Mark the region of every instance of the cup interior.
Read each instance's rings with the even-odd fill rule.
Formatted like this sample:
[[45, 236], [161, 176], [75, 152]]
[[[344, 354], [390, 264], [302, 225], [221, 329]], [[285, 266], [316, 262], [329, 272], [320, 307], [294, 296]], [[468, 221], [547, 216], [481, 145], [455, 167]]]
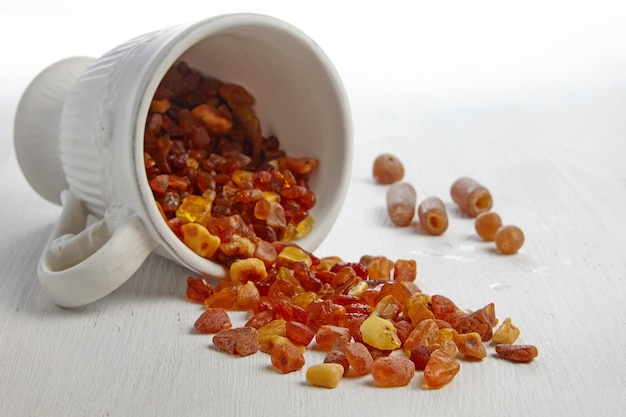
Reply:
[[[162, 74], [179, 61], [185, 61], [190, 67], [221, 80], [242, 85], [256, 98], [255, 110], [260, 120], [264, 135], [275, 135], [288, 155], [298, 157], [303, 156], [316, 158], [319, 164], [311, 177], [310, 185], [316, 195], [317, 203], [310, 212], [316, 221], [313, 232], [296, 242], [307, 250], [314, 251], [330, 231], [344, 202], [351, 170], [352, 144], [351, 117], [347, 98], [339, 76], [326, 55], [311, 39], [294, 27], [276, 19], [254, 15], [236, 15], [206, 21], [190, 29], [163, 60], [157, 73]], [[180, 242], [174, 242], [172, 248], [192, 268], [214, 275], [218, 273], [214, 267], [207, 266], [206, 261], [192, 252]], [[156, 209], [150, 215], [157, 220], [154, 227], [168, 228]], [[151, 98], [160, 80], [156, 79], [146, 93], [147, 101]]]

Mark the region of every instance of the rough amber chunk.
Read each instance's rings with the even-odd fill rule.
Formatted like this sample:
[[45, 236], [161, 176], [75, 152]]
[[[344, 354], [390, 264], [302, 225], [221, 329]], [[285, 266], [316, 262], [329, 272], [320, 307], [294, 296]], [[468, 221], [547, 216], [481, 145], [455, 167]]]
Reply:
[[412, 259], [408, 260], [400, 259], [395, 262], [394, 266], [393, 273], [394, 280], [399, 281], [405, 281], [412, 282], [416, 280], [417, 274], [417, 262]]
[[208, 334], [216, 333], [224, 329], [228, 329], [232, 327], [232, 324], [229, 316], [226, 310], [222, 308], [208, 308], [200, 315], [194, 324], [194, 327], [199, 333]]
[[315, 340], [317, 344], [321, 349], [326, 351], [330, 351], [337, 339], [342, 338], [350, 339], [350, 335], [349, 330], [346, 328], [333, 325], [322, 325], [318, 330], [315, 335]]
[[471, 333], [461, 334], [457, 334], [454, 339], [460, 353], [468, 357], [478, 359], [482, 359], [487, 357], [487, 353], [483, 343], [481, 337], [478, 333], [472, 332]]
[[437, 388], [449, 383], [460, 370], [460, 365], [454, 357], [440, 349], [437, 349], [431, 353], [427, 364], [424, 369], [424, 377], [428, 386], [432, 388]]
[[332, 349], [327, 354], [324, 359], [324, 363], [334, 363], [338, 364], [342, 366], [344, 370], [344, 376], [348, 373], [350, 367], [349, 362], [346, 355], [343, 350], [336, 349]]
[[271, 363], [275, 369], [284, 374], [300, 370], [305, 364], [305, 358], [300, 349], [289, 343], [282, 343], [271, 349]]
[[520, 334], [520, 330], [516, 326], [512, 324], [510, 317], [507, 317], [493, 335], [492, 342], [496, 344], [512, 344], [516, 341]]
[[404, 343], [404, 348], [410, 351], [411, 350], [418, 346], [430, 346], [434, 344], [439, 335], [439, 329], [434, 319], [427, 319], [420, 321]]
[[349, 364], [358, 375], [364, 375], [370, 373], [373, 363], [373, 359], [371, 354], [365, 345], [359, 342], [352, 342], [346, 344], [343, 349]]
[[501, 358], [512, 361], [517, 362], [527, 362], [531, 361], [538, 356], [538, 350], [535, 346], [531, 345], [523, 345], [501, 344], [497, 344], [495, 347], [496, 352]]
[[409, 384], [414, 376], [415, 372], [415, 365], [410, 359], [405, 356], [390, 356], [378, 358], [372, 363], [371, 373], [376, 384], [381, 387], [391, 387], [404, 386]]
[[295, 321], [287, 321], [285, 331], [286, 329], [286, 337], [295, 342], [305, 346], [308, 346], [315, 336], [315, 332], [314, 332], [305, 324]]
[[205, 299], [212, 295], [213, 291], [212, 287], [210, 282], [203, 278], [197, 278], [190, 275], [187, 280], [187, 298], [191, 301], [197, 303], [203, 304]]
[[195, 195], [189, 195], [183, 199], [181, 204], [176, 211], [176, 216], [185, 222], [192, 223], [198, 223], [205, 226], [208, 222], [211, 216], [212, 201], [204, 197]]
[[493, 327], [495, 323], [495, 314], [493, 304], [492, 302], [486, 306], [460, 319], [454, 326], [458, 333], [466, 333], [475, 332], [479, 334], [484, 342], [491, 339], [493, 334]]
[[260, 348], [257, 330], [251, 327], [241, 327], [222, 330], [213, 336], [213, 344], [219, 349], [233, 355], [244, 356], [256, 353]]

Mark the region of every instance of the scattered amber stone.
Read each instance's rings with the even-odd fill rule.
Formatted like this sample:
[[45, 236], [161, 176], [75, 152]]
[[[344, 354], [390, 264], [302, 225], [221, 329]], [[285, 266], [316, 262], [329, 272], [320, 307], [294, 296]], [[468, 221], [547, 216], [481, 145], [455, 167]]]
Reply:
[[461, 334], [456, 335], [454, 339], [460, 353], [467, 357], [478, 359], [482, 359], [488, 356], [480, 335], [474, 331], [469, 333]]
[[410, 350], [410, 360], [414, 363], [417, 370], [424, 370], [430, 358], [430, 356], [435, 349], [433, 347], [420, 345], [422, 346], [417, 346]]
[[350, 334], [347, 328], [331, 325], [322, 325], [318, 330], [315, 335], [315, 340], [317, 344], [321, 349], [326, 351], [330, 351], [337, 339], [342, 338], [350, 338]]
[[493, 335], [492, 342], [496, 344], [512, 344], [516, 341], [520, 334], [520, 330], [516, 326], [512, 324], [510, 317], [507, 317]]
[[460, 369], [460, 365], [454, 357], [440, 349], [436, 349], [431, 353], [427, 364], [424, 369], [424, 377], [428, 386], [432, 388], [438, 388], [450, 382], [459, 371]]
[[458, 333], [464, 333], [475, 332], [479, 334], [483, 341], [488, 341], [492, 338], [493, 332], [493, 327], [495, 323], [495, 313], [493, 307], [493, 303], [488, 305], [467, 315], [459, 320], [454, 326]]
[[410, 359], [405, 356], [390, 356], [378, 358], [373, 362], [371, 370], [372, 375], [376, 384], [381, 387], [395, 387], [408, 385], [411, 381], [415, 373], [415, 365]]
[[283, 343], [274, 347], [271, 351], [271, 362], [274, 368], [284, 374], [300, 370], [305, 364], [305, 358], [300, 349], [289, 343]]
[[319, 364], [313, 365], [307, 369], [306, 375], [306, 379], [309, 384], [313, 386], [332, 389], [337, 387], [341, 381], [344, 373], [344, 369], [342, 365], [335, 363], [323, 363]]
[[507, 360], [517, 362], [529, 362], [538, 356], [538, 350], [535, 346], [531, 345], [522, 345], [502, 344], [498, 344], [494, 347], [498, 356]]
[[343, 349], [344, 352], [349, 364], [358, 375], [364, 375], [371, 372], [373, 361], [372, 355], [365, 345], [359, 342], [350, 342], [345, 345]]
[[339, 364], [343, 367], [345, 376], [348, 373], [350, 366], [349, 362], [346, 355], [343, 350], [336, 349], [332, 349], [327, 354], [324, 359], [324, 363], [334, 363]]
[[238, 328], [232, 328], [219, 331], [213, 338], [213, 344], [219, 349], [233, 355], [244, 356], [256, 353], [260, 348], [257, 330], [251, 327], [242, 327]]
[[416, 280], [417, 274], [417, 263], [414, 259], [406, 260], [400, 259], [395, 262], [394, 266], [393, 275], [394, 280], [399, 281], [408, 281], [412, 282]]
[[201, 314], [194, 324], [194, 328], [200, 333], [209, 334], [216, 333], [224, 329], [228, 329], [232, 327], [232, 324], [229, 316], [226, 310], [222, 308], [208, 308]]
[[404, 344], [404, 348], [410, 351], [411, 350], [418, 346], [430, 346], [434, 344], [438, 337], [439, 333], [439, 329], [434, 319], [427, 319], [420, 321], [408, 337]]
[[191, 276], [189, 276], [187, 280], [187, 299], [195, 303], [203, 304], [205, 299], [212, 295], [213, 291], [212, 287], [210, 282], [203, 278], [199, 278]]
[[306, 346], [308, 346], [315, 336], [315, 332], [312, 331], [306, 324], [295, 321], [286, 321], [285, 332], [286, 330], [285, 336], [296, 343]]

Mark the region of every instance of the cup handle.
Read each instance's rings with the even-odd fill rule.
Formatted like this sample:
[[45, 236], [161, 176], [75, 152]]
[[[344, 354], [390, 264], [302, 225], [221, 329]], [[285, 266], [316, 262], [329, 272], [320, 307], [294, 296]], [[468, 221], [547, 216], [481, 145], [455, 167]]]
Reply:
[[40, 283], [55, 303], [63, 307], [78, 307], [100, 299], [115, 290], [131, 277], [155, 248], [156, 244], [149, 236], [140, 217], [125, 206], [114, 205], [108, 208], [103, 219], [88, 225], [88, 212], [78, 198], [69, 189], [61, 192], [62, 210], [61, 217], [55, 226], [40, 258], [37, 272]]

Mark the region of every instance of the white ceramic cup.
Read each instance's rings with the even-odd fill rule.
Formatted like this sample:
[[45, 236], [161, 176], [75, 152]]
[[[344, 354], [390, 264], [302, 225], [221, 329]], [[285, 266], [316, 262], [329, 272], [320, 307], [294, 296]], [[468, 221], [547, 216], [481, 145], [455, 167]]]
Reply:
[[272, 17], [253, 14], [232, 14], [168, 28], [138, 37], [119, 46], [98, 59], [79, 57], [65, 59], [49, 67], [33, 80], [20, 100], [15, 121], [14, 138], [18, 162], [29, 183], [43, 197], [63, 206], [61, 216], [46, 245], [38, 266], [38, 279], [55, 304], [67, 307], [81, 306], [109, 294], [132, 276], [153, 251], [201, 274], [218, 279], [227, 276], [223, 266], [199, 256], [184, 245], [171, 231], [160, 215], [149, 187], [144, 166], [143, 135], [150, 102], [160, 81], [171, 66], [181, 60], [209, 76], [244, 86], [256, 99], [255, 108], [265, 134], [275, 134], [289, 155], [314, 157], [320, 162], [310, 184], [316, 194], [317, 204], [310, 212], [317, 221], [313, 232], [297, 242], [305, 249], [314, 251], [331, 229], [343, 204], [350, 176], [352, 152], [352, 129], [348, 100], [340, 78], [327, 56], [310, 38], [292, 25]]

